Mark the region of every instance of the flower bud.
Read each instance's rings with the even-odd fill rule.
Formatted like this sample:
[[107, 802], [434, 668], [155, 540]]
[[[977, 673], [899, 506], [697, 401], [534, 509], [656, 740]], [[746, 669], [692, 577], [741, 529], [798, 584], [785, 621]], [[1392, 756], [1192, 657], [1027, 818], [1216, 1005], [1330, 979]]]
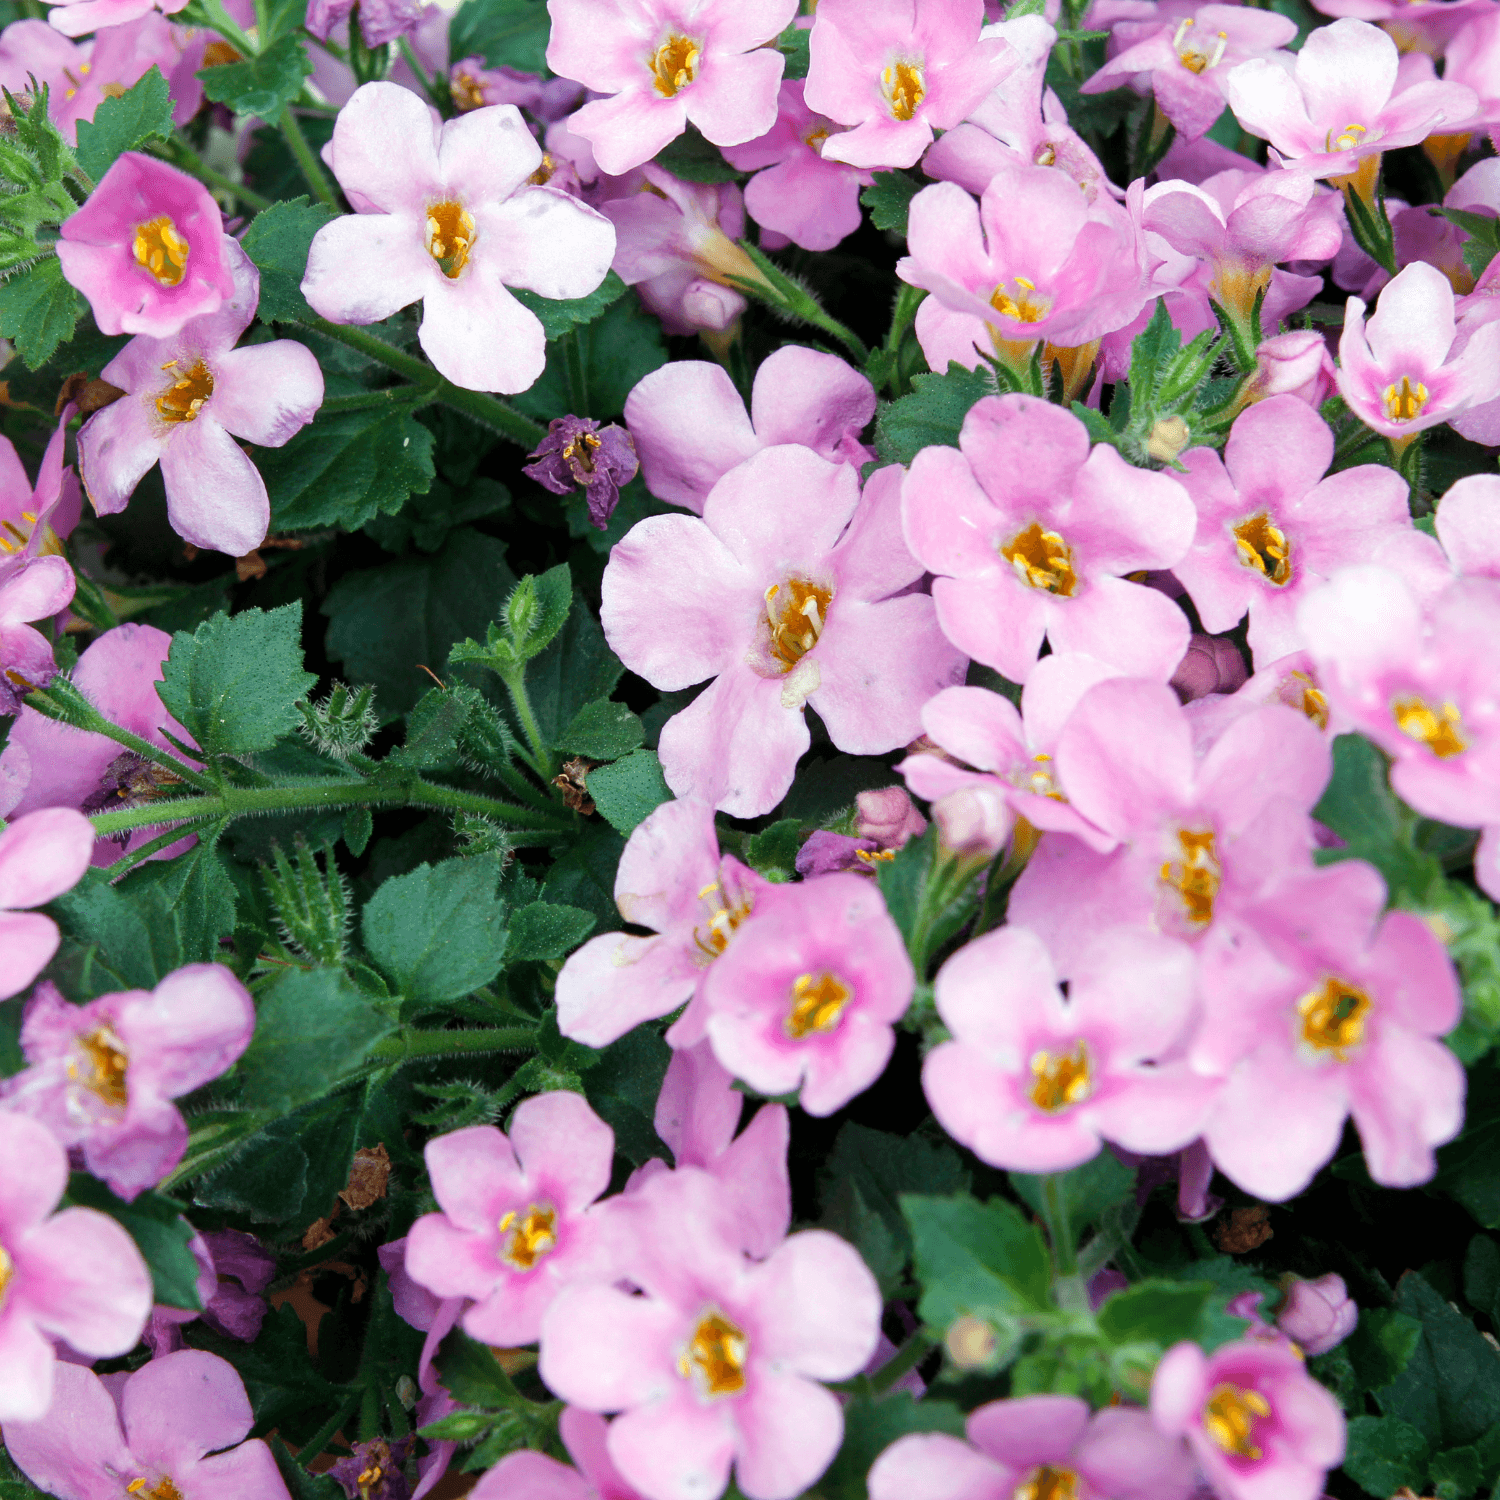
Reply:
[[856, 798], [856, 837], [870, 839], [885, 848], [900, 848], [926, 830], [927, 822], [917, 810], [905, 788], [897, 786], [859, 792]]
[[1153, 458], [1163, 462], [1173, 462], [1190, 443], [1191, 433], [1188, 423], [1180, 415], [1171, 415], [1157, 419], [1146, 441], [1146, 452]]
[[363, 749], [379, 728], [379, 720], [372, 703], [373, 691], [368, 685], [353, 691], [337, 681], [326, 698], [319, 701], [304, 701], [297, 705], [303, 721], [298, 727], [300, 733], [322, 753], [338, 760], [346, 760]]
[[1344, 1282], [1338, 1274], [1330, 1273], [1313, 1280], [1292, 1279], [1276, 1316], [1277, 1327], [1296, 1342], [1309, 1357], [1325, 1353], [1346, 1339], [1353, 1330], [1358, 1320], [1358, 1307], [1349, 1296]]
[[1221, 638], [1194, 632], [1186, 653], [1174, 673], [1170, 684], [1183, 702], [1191, 702], [1214, 693], [1231, 693], [1244, 684], [1248, 674], [1241, 654], [1232, 642]]
[[982, 786], [970, 786], [949, 793], [932, 805], [932, 816], [938, 827], [943, 845], [953, 854], [967, 858], [992, 859], [1004, 847], [1014, 821], [1012, 812], [1002, 797], [990, 788]]
[[1247, 405], [1274, 395], [1287, 394], [1293, 395], [1317, 408], [1333, 390], [1335, 369], [1322, 333], [1315, 330], [1298, 330], [1270, 338], [1260, 344], [1256, 352], [1257, 370], [1246, 392], [1245, 401]]

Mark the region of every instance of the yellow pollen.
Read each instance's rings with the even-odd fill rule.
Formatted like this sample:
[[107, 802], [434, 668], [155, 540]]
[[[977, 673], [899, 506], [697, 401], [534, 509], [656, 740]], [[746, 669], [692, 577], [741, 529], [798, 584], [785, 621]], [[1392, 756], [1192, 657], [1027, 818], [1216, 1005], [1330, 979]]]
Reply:
[[1187, 920], [1196, 928], [1204, 927], [1213, 920], [1215, 899], [1222, 877], [1222, 870], [1216, 854], [1215, 836], [1212, 830], [1200, 831], [1181, 829], [1177, 832], [1182, 858], [1162, 863], [1160, 877], [1163, 883], [1177, 891]]
[[499, 1253], [500, 1258], [519, 1270], [530, 1271], [541, 1258], [553, 1249], [556, 1243], [556, 1210], [548, 1204], [531, 1204], [519, 1219], [516, 1210], [509, 1211], [499, 1222], [499, 1230], [507, 1236]]
[[804, 143], [817, 154], [821, 156], [823, 143], [827, 140], [832, 132], [826, 123], [819, 122], [803, 138]]
[[1397, 699], [1391, 707], [1398, 729], [1410, 738], [1424, 744], [1441, 760], [1459, 755], [1468, 748], [1468, 742], [1463, 738], [1461, 713], [1452, 702], [1445, 702], [1440, 709], [1435, 710], [1419, 697]]
[[815, 976], [810, 973], [799, 975], [794, 982], [791, 995], [791, 1009], [783, 1024], [783, 1030], [789, 1038], [800, 1041], [813, 1034], [827, 1034], [838, 1025], [843, 1009], [852, 997], [852, 989], [831, 972], [825, 971]]
[[784, 584], [772, 584], [765, 592], [766, 610], [770, 633], [770, 651], [784, 674], [792, 669], [820, 638], [833, 597], [833, 589], [803, 578], [791, 577]]
[[359, 1473], [356, 1482], [362, 1493], [366, 1493], [380, 1481], [384, 1473], [383, 1467], [377, 1463]]
[[14, 1264], [2, 1245], [0, 1245], [0, 1309], [3, 1309], [9, 1284], [14, 1274]]
[[208, 43], [204, 55], [204, 66], [209, 67], [229, 65], [243, 60], [241, 54], [230, 44], [221, 40], [215, 40]]
[[745, 1387], [744, 1370], [748, 1352], [748, 1340], [743, 1330], [717, 1311], [709, 1310], [702, 1316], [689, 1343], [679, 1356], [678, 1371], [684, 1378], [693, 1379], [701, 1394], [713, 1397], [737, 1394]]
[[461, 70], [450, 79], [450, 92], [455, 108], [461, 112], [477, 109], [485, 104], [485, 96], [480, 82], [470, 74]]
[[1347, 1061], [1349, 1052], [1362, 1042], [1367, 1019], [1372, 1007], [1371, 999], [1362, 991], [1334, 977], [1328, 977], [1315, 989], [1302, 996], [1297, 1003], [1297, 1010], [1302, 1019], [1302, 1041], [1319, 1052], [1332, 1052], [1340, 1063]]
[[464, 269], [476, 236], [475, 221], [459, 202], [448, 200], [428, 206], [426, 222], [426, 247], [448, 279], [457, 279]]
[[681, 89], [694, 83], [701, 56], [699, 42], [673, 31], [655, 51], [648, 66], [654, 77], [654, 88], [663, 97], [672, 98]]
[[1044, 752], [1033, 754], [1031, 770], [1016, 773], [1012, 780], [1019, 789], [1060, 801], [1066, 801], [1056, 782], [1052, 767], [1052, 756]]
[[1270, 1416], [1271, 1408], [1265, 1396], [1253, 1389], [1247, 1389], [1224, 1383], [1215, 1388], [1204, 1408], [1203, 1425], [1209, 1436], [1220, 1449], [1231, 1456], [1256, 1460], [1262, 1457], [1262, 1450], [1251, 1441], [1256, 1421]]
[[1189, 34], [1195, 23], [1193, 18], [1186, 18], [1179, 24], [1172, 43], [1182, 66], [1197, 76], [1213, 68], [1221, 61], [1227, 46], [1227, 34], [1222, 30], [1217, 32], [1206, 51], [1190, 42]]
[[896, 851], [892, 849], [870, 851], [859, 849], [855, 851], [856, 857], [867, 864], [871, 864], [875, 862], [888, 862], [894, 860]]
[[532, 185], [541, 186], [546, 185], [556, 173], [557, 167], [555, 159], [550, 153], [544, 152], [540, 166], [527, 179]]
[[1034, 165], [1049, 167], [1055, 164], [1057, 155], [1055, 146], [1049, 142], [1044, 142], [1037, 150], [1034, 156]]
[[1012, 293], [1003, 282], [995, 288], [990, 300], [992, 306], [1002, 315], [1026, 323], [1035, 323], [1043, 319], [1050, 309], [1050, 298], [1037, 295], [1034, 282], [1024, 276], [1011, 277]]
[[1263, 511], [1239, 523], [1233, 529], [1239, 560], [1243, 566], [1257, 570], [1273, 585], [1284, 586], [1292, 579], [1290, 545], [1285, 535], [1272, 521], [1268, 513]]
[[1321, 729], [1326, 729], [1329, 721], [1329, 710], [1326, 695], [1321, 692], [1307, 675], [1300, 671], [1294, 671], [1283, 685], [1281, 696], [1292, 707], [1298, 708]]
[[1078, 1500], [1080, 1493], [1080, 1477], [1073, 1469], [1043, 1465], [1031, 1470], [1013, 1492], [1012, 1500]]
[[889, 104], [893, 117], [903, 122], [911, 120], [924, 101], [926, 94], [925, 82], [920, 63], [896, 61], [886, 67], [881, 76], [882, 92]]
[[1030, 1065], [1033, 1078], [1030, 1098], [1038, 1108], [1048, 1113], [1057, 1113], [1088, 1098], [1092, 1092], [1092, 1085], [1087, 1044], [1081, 1040], [1069, 1051], [1054, 1055], [1042, 1049], [1033, 1055]]
[[[710, 961], [724, 952], [735, 930], [750, 914], [753, 904], [747, 895], [739, 902], [726, 905], [721, 896], [703, 927], [695, 929], [694, 942], [704, 960]], [[720, 883], [716, 882], [706, 885], [699, 893], [699, 899], [704, 900], [721, 891]]]
[[183, 1500], [182, 1494], [170, 1476], [162, 1475], [153, 1486], [144, 1476], [136, 1478], [126, 1486], [127, 1493], [140, 1497], [140, 1500]]
[[1419, 381], [1414, 387], [1408, 376], [1403, 375], [1399, 388], [1394, 383], [1386, 388], [1384, 402], [1388, 419], [1394, 422], [1406, 422], [1414, 420], [1419, 416], [1428, 399], [1428, 389]]
[[165, 286], [176, 287], [183, 281], [190, 250], [189, 244], [178, 232], [172, 218], [162, 215], [137, 225], [133, 246], [135, 262]]
[[594, 473], [593, 452], [602, 446], [601, 440], [591, 433], [581, 433], [566, 445], [562, 452], [563, 459], [570, 463], [576, 461], [586, 473]]
[[1078, 579], [1073, 564], [1073, 554], [1059, 533], [1043, 530], [1041, 522], [1033, 522], [1030, 527], [1014, 536], [1000, 547], [1001, 554], [1012, 566], [1018, 579], [1026, 585], [1063, 597], [1071, 597], [1077, 592]]
[[195, 420], [200, 410], [213, 393], [214, 379], [206, 364], [198, 359], [187, 373], [170, 385], [156, 398], [155, 405], [161, 418], [170, 423], [176, 423]]
[[107, 1024], [80, 1036], [77, 1044], [90, 1071], [81, 1077], [79, 1060], [70, 1060], [67, 1066], [68, 1076], [95, 1094], [109, 1107], [124, 1108], [128, 1102], [127, 1076], [128, 1068], [128, 1055], [120, 1039]]
[[1336, 137], [1331, 129], [1328, 133], [1325, 142], [1327, 152], [1357, 150], [1368, 133], [1368, 128], [1359, 123], [1350, 123]]

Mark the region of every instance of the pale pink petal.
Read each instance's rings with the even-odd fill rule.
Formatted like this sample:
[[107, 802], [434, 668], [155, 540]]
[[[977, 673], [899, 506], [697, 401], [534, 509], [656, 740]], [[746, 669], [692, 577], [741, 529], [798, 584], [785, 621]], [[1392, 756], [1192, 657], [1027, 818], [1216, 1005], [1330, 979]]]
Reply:
[[875, 1352], [882, 1303], [877, 1283], [857, 1252], [843, 1238], [823, 1230], [806, 1230], [787, 1239], [753, 1275], [756, 1327], [763, 1356], [788, 1372], [823, 1380], [843, 1380], [862, 1369]]
[[213, 416], [204, 411], [195, 422], [180, 424], [160, 455], [169, 519], [178, 535], [195, 546], [237, 557], [247, 554], [265, 540], [271, 510], [265, 485], [257, 467]]
[[239, 1373], [226, 1360], [204, 1351], [185, 1349], [148, 1362], [125, 1382], [121, 1403], [121, 1415], [128, 1443], [136, 1459], [173, 1466], [184, 1460], [195, 1462], [213, 1450], [231, 1447], [244, 1439], [255, 1419]]
[[868, 1473], [868, 1500], [910, 1500], [919, 1495], [925, 1500], [1009, 1500], [1020, 1475], [1001, 1466], [964, 1441], [944, 1433], [920, 1433], [904, 1436], [883, 1451]]
[[655, 1500], [694, 1500], [722, 1493], [726, 1485], [738, 1435], [732, 1407], [722, 1402], [701, 1406], [684, 1385], [682, 1392], [648, 1404], [639, 1404], [611, 1423], [608, 1442], [610, 1457], [629, 1483]]
[[[0, 1411], [5, 1411], [4, 1438], [6, 1451], [22, 1471], [46, 1493], [81, 1500], [98, 1494], [103, 1472], [126, 1473], [132, 1459], [122, 1437], [118, 1412], [109, 1391], [93, 1371], [74, 1363], [55, 1362], [51, 1347], [19, 1319], [13, 1320], [11, 1337], [2, 1337], [5, 1358], [0, 1359]], [[22, 1394], [25, 1404], [43, 1401], [43, 1410], [27, 1416], [14, 1403], [15, 1387], [28, 1378], [35, 1384]], [[13, 1338], [24, 1331], [31, 1337]]]
[[149, 1079], [152, 1087], [168, 1098], [180, 1097], [225, 1072], [245, 1051], [255, 1027], [255, 1011], [249, 993], [228, 968], [219, 964], [192, 964], [175, 970], [159, 983], [149, 997], [129, 1004], [122, 1013], [121, 1025], [132, 1052], [149, 1053]]
[[682, 92], [670, 99], [659, 98], [652, 90], [644, 88], [630, 90], [585, 104], [567, 120], [569, 130], [589, 141], [601, 173], [618, 177], [656, 156], [671, 141], [682, 133], [687, 123], [687, 106]]
[[604, 281], [616, 248], [616, 228], [607, 217], [569, 195], [546, 187], [513, 195], [504, 202], [485, 204], [476, 215], [481, 235], [473, 255], [492, 261], [497, 277], [506, 285], [519, 287], [556, 300], [586, 297]]
[[497, 203], [510, 197], [542, 165], [542, 150], [514, 103], [471, 110], [444, 123], [438, 142], [439, 174], [444, 186], [461, 202]]
[[220, 425], [234, 436], [259, 446], [280, 447], [313, 419], [324, 398], [324, 382], [321, 368], [311, 350], [301, 343], [289, 339], [238, 348], [218, 357], [213, 412]]
[[675, 1309], [655, 1299], [631, 1296], [613, 1287], [601, 1285], [573, 1285], [563, 1290], [543, 1319], [539, 1372], [549, 1388], [569, 1403], [594, 1411], [618, 1411], [670, 1395], [676, 1378], [674, 1340], [679, 1336], [683, 1319]]
[[842, 1407], [833, 1393], [811, 1382], [777, 1372], [764, 1374], [747, 1400], [736, 1467], [737, 1482], [745, 1495], [775, 1500], [801, 1495], [824, 1471], [839, 1449], [844, 1429]]
[[494, 261], [476, 252], [457, 281], [443, 277], [425, 293], [419, 344], [440, 374], [462, 388], [511, 394], [530, 388], [545, 369], [545, 336], [540, 320], [505, 289]]
[[1371, 1049], [1349, 1073], [1349, 1101], [1372, 1179], [1385, 1186], [1403, 1188], [1429, 1181], [1437, 1168], [1432, 1149], [1454, 1138], [1463, 1124], [1466, 1075], [1457, 1057], [1438, 1041], [1393, 1028], [1381, 1044]]
[[1068, 1454], [1082, 1438], [1089, 1423], [1090, 1409], [1087, 1402], [1070, 1395], [1038, 1395], [985, 1404], [970, 1414], [964, 1427], [971, 1443], [995, 1460], [1024, 1470]]
[[1178, 604], [1157, 590], [1112, 576], [1096, 577], [1078, 598], [1043, 605], [1047, 613], [1047, 636], [1055, 652], [1082, 652], [1104, 661], [1133, 676], [1167, 681], [1186, 651], [1191, 637], [1190, 623]]
[[437, 148], [437, 129], [433, 110], [416, 94], [391, 82], [375, 82], [360, 87], [339, 112], [333, 133], [334, 170], [342, 187], [353, 190], [383, 213], [417, 213], [425, 210], [425, 198], [441, 181]]
[[96, 1359], [121, 1355], [135, 1347], [152, 1305], [152, 1285], [149, 1270], [129, 1233], [115, 1220], [91, 1209], [69, 1207], [29, 1231], [22, 1241], [9, 1246], [19, 1276], [24, 1276], [26, 1306], [40, 1328]]
[[614, 1134], [580, 1095], [563, 1089], [532, 1097], [518, 1106], [509, 1123], [509, 1135], [514, 1152], [529, 1179], [543, 1182], [563, 1201], [558, 1205], [572, 1211], [581, 1210], [603, 1194], [609, 1185], [614, 1153]]
[[335, 323], [361, 325], [383, 320], [426, 295], [443, 275], [439, 266], [425, 247], [423, 221], [411, 212], [346, 215], [328, 222], [313, 239], [301, 290], [315, 312]]
[[611, 932], [590, 939], [568, 959], [557, 979], [558, 1026], [564, 1036], [594, 1047], [606, 1046], [642, 1022], [670, 1013], [689, 1001], [700, 977], [690, 945], [677, 936], [644, 938]]
[[[701, 513], [705, 498], [720, 477], [757, 450], [759, 442], [738, 392], [723, 367], [707, 361], [671, 361], [642, 379], [631, 392], [624, 407], [625, 420], [635, 440], [644, 480], [652, 495]], [[784, 350], [770, 357], [768, 364], [790, 351]], [[797, 440], [783, 435], [775, 441]]]
[[27, 988], [51, 959], [59, 946], [60, 936], [56, 925], [49, 917], [29, 912], [0, 912], [0, 999], [9, 998]]
[[[720, 146], [731, 146], [752, 140], [768, 132], [776, 122], [778, 92], [784, 67], [783, 54], [771, 48], [762, 47], [736, 55], [715, 54], [709, 61], [700, 84], [685, 92], [686, 116], [702, 133], [706, 139]], [[779, 8], [787, 10], [784, 0]]]
[[69, 808], [48, 808], [14, 820], [0, 835], [0, 908], [7, 909], [41, 906], [73, 887], [89, 867], [95, 835], [89, 819]]

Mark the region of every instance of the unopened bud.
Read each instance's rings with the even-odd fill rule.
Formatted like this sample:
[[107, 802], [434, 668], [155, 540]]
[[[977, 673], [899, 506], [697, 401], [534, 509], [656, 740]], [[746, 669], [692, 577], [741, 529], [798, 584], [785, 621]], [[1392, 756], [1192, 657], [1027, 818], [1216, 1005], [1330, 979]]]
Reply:
[[961, 1316], [950, 1325], [944, 1340], [945, 1348], [952, 1363], [958, 1369], [967, 1371], [987, 1367], [995, 1357], [999, 1342], [993, 1326], [985, 1320], [972, 1316]]
[[364, 749], [379, 727], [377, 716], [373, 708], [373, 691], [368, 685], [353, 691], [342, 683], [335, 683], [327, 698], [316, 702], [306, 701], [297, 704], [304, 720], [298, 727], [303, 736], [322, 753], [338, 760], [345, 760]]
[[1146, 450], [1150, 457], [1162, 462], [1173, 462], [1187, 446], [1191, 437], [1189, 425], [1184, 418], [1178, 415], [1170, 415], [1156, 420], [1146, 443]]
[[917, 810], [905, 788], [897, 786], [859, 792], [856, 797], [856, 837], [863, 839], [871, 839], [884, 848], [902, 848], [911, 838], [920, 836], [926, 830], [927, 822]]
[[1298, 330], [1264, 340], [1256, 350], [1256, 371], [1245, 391], [1244, 401], [1247, 405], [1277, 395], [1292, 395], [1317, 409], [1333, 390], [1335, 370], [1324, 335], [1316, 330]]
[[1002, 796], [991, 788], [983, 786], [969, 786], [949, 793], [932, 805], [932, 816], [938, 827], [942, 843], [950, 852], [961, 857], [991, 859], [1004, 847], [1014, 820], [1012, 812]]
[[289, 860], [279, 845], [273, 846], [274, 868], [262, 867], [262, 877], [271, 901], [276, 924], [287, 947], [320, 963], [337, 966], [344, 958], [351, 917], [347, 884], [330, 854], [326, 856], [326, 870], [319, 867], [318, 858], [300, 834], [295, 839], [296, 862]]

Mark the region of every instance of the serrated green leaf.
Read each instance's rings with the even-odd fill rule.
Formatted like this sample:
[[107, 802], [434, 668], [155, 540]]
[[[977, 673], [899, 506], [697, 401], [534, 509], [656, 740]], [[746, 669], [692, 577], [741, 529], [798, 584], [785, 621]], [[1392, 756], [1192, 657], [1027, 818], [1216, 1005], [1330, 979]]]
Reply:
[[259, 213], [246, 230], [240, 243], [260, 271], [260, 298], [257, 313], [262, 320], [293, 320], [310, 318], [311, 312], [300, 291], [312, 240], [318, 231], [338, 215], [326, 205], [311, 203], [305, 195], [277, 203]]
[[560, 341], [547, 346], [547, 368], [532, 387], [513, 398], [513, 404], [525, 414], [544, 422], [562, 412], [605, 420], [619, 415], [630, 392], [643, 377], [667, 362], [667, 353], [659, 320], [646, 312], [633, 291], [615, 300], [590, 322], [574, 327], [571, 344]]
[[911, 201], [926, 184], [910, 173], [898, 170], [875, 172], [873, 184], [862, 191], [860, 201], [870, 212], [872, 222], [877, 229], [906, 236]]
[[970, 408], [981, 398], [995, 393], [992, 382], [983, 370], [970, 371], [951, 361], [946, 374], [919, 374], [912, 378], [912, 393], [882, 408], [877, 417], [876, 444], [879, 462], [909, 464], [922, 448], [935, 445], [957, 446], [960, 429]]
[[450, 29], [449, 51], [454, 60], [477, 54], [491, 67], [509, 66], [530, 73], [546, 72], [546, 49], [550, 32], [550, 21], [544, 0], [468, 0], [455, 12]]
[[312, 67], [306, 43], [299, 35], [284, 35], [251, 59], [205, 68], [196, 75], [202, 82], [206, 98], [213, 102], [225, 104], [236, 114], [261, 117], [273, 122], [279, 119], [282, 109], [301, 93], [303, 80], [311, 75]]
[[1344, 1346], [1362, 1390], [1370, 1391], [1389, 1385], [1401, 1375], [1416, 1349], [1422, 1334], [1422, 1325], [1418, 1319], [1390, 1308], [1375, 1308], [1362, 1311], [1357, 1325]]
[[60, 261], [54, 256], [50, 256], [26, 270], [15, 273], [0, 285], [0, 335], [10, 339], [27, 367], [34, 371], [49, 360], [60, 344], [69, 340], [83, 310], [83, 300], [63, 276]]
[[913, 1243], [917, 1275], [924, 1287], [919, 1310], [924, 1321], [941, 1332], [959, 1316], [1013, 1315], [1049, 1307], [1050, 1261], [1040, 1230], [1026, 1220], [1015, 1206], [999, 1198], [981, 1203], [965, 1193], [945, 1197], [902, 1195], [899, 1200]]
[[593, 929], [596, 919], [592, 914], [574, 907], [546, 902], [534, 902], [514, 912], [509, 925], [509, 936], [505, 955], [507, 962], [530, 960], [538, 961], [562, 958], [572, 951]]
[[1422, 1432], [1396, 1416], [1378, 1417], [1356, 1416], [1348, 1425], [1344, 1471], [1371, 1495], [1386, 1500], [1404, 1485], [1414, 1492], [1425, 1482], [1430, 1447]]
[[583, 1073], [584, 1091], [591, 1106], [613, 1128], [617, 1152], [637, 1167], [653, 1157], [666, 1156], [666, 1148], [655, 1131], [654, 1118], [663, 1079], [673, 1053], [657, 1031], [648, 1025], [639, 1026], [599, 1053], [597, 1062]]
[[1137, 1283], [1109, 1297], [1100, 1308], [1097, 1316], [1100, 1329], [1106, 1338], [1117, 1344], [1153, 1343], [1164, 1349], [1178, 1342], [1194, 1338], [1201, 1319], [1215, 1290], [1209, 1282], [1173, 1282], [1160, 1279], [1152, 1279]]
[[658, 806], [672, 799], [673, 794], [667, 786], [656, 753], [647, 749], [640, 749], [611, 764], [591, 770], [587, 776], [588, 795], [594, 800], [598, 812], [619, 832], [627, 835]]
[[569, 566], [563, 562], [539, 575], [526, 575], [519, 583], [505, 606], [504, 618], [515, 654], [522, 660], [530, 660], [544, 651], [562, 628], [573, 605], [573, 594]]
[[273, 1435], [268, 1442], [278, 1470], [292, 1500], [342, 1500], [346, 1491], [328, 1474], [312, 1474], [300, 1464], [277, 1435]]
[[182, 957], [187, 962], [210, 962], [219, 956], [219, 940], [233, 932], [237, 913], [236, 891], [216, 844], [224, 829], [222, 824], [200, 831], [197, 845], [173, 859], [149, 862], [133, 873], [129, 880], [142, 895], [154, 888], [175, 916], [182, 938]]
[[725, 159], [719, 149], [703, 137], [690, 123], [683, 132], [657, 153], [654, 163], [683, 181], [710, 184], [734, 182], [741, 176]]
[[559, 749], [600, 761], [614, 760], [639, 747], [644, 741], [644, 728], [640, 719], [623, 704], [608, 699], [585, 704], [562, 734]]
[[792, 879], [795, 874], [795, 862], [802, 843], [800, 821], [793, 817], [779, 821], [747, 840], [745, 858], [747, 863], [759, 873], [770, 879], [784, 881]]
[[149, 989], [185, 962], [179, 916], [160, 887], [142, 885], [132, 876], [113, 884], [106, 869], [91, 869], [78, 884], [55, 900], [49, 908], [67, 939], [93, 949], [92, 972], [99, 977], [88, 984], [84, 999], [114, 990]]
[[[1069, 1171], [1052, 1175], [1051, 1181], [1056, 1187], [1059, 1208], [1067, 1220], [1069, 1236], [1075, 1244], [1084, 1229], [1096, 1223], [1107, 1210], [1129, 1197], [1135, 1190], [1135, 1171], [1124, 1166], [1109, 1150], [1102, 1150], [1091, 1160]], [[1034, 1175], [1011, 1172], [1010, 1181], [1016, 1192], [1038, 1216], [1045, 1216], [1047, 1211], [1044, 1199], [1047, 1179]]]
[[611, 269], [598, 288], [587, 296], [575, 299], [556, 299], [544, 297], [521, 288], [512, 288], [512, 295], [535, 314], [542, 323], [546, 339], [551, 342], [574, 327], [591, 323], [624, 294], [627, 284]]
[[192, 1225], [183, 1217], [187, 1205], [156, 1192], [139, 1193], [130, 1203], [118, 1198], [104, 1183], [84, 1172], [74, 1172], [70, 1178], [67, 1196], [70, 1203], [106, 1214], [130, 1233], [152, 1275], [154, 1301], [165, 1306], [199, 1312], [203, 1305], [196, 1288], [200, 1267], [189, 1246], [195, 1234]]
[[121, 95], [103, 97], [91, 120], [78, 120], [76, 156], [80, 168], [97, 183], [118, 157], [154, 137], [169, 138], [173, 129], [172, 102], [168, 85], [158, 66], [154, 64], [134, 85]]

